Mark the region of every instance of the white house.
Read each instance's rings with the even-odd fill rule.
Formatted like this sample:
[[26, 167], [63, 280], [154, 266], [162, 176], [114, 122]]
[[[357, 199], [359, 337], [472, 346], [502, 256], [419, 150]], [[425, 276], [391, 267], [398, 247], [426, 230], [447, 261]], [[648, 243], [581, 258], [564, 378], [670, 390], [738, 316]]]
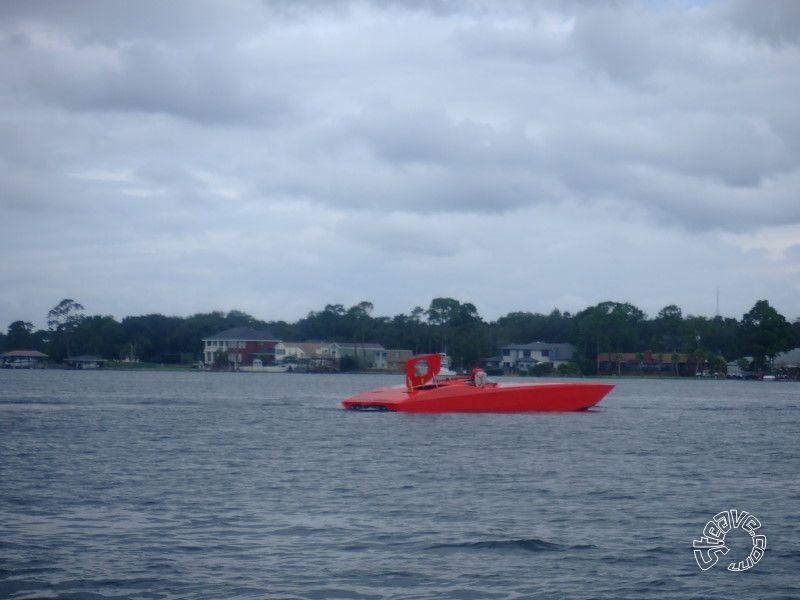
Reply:
[[538, 363], [549, 362], [556, 368], [571, 361], [575, 352], [575, 347], [568, 343], [550, 343], [538, 341], [526, 344], [511, 344], [501, 348], [502, 367], [507, 370], [526, 370]]
[[343, 357], [348, 356], [357, 360], [363, 367], [373, 369], [388, 369], [388, 352], [382, 345], [371, 343], [343, 343], [335, 342], [328, 345], [323, 351], [323, 355], [335, 362], [340, 361]]
[[285, 352], [284, 359], [285, 361], [308, 365], [312, 367], [324, 366], [329, 362], [325, 354], [325, 350], [330, 344], [323, 342], [283, 342]]
[[775, 356], [773, 363], [775, 368], [780, 369], [794, 368], [795, 370], [800, 364], [800, 348], [795, 348], [795, 349], [780, 353]]

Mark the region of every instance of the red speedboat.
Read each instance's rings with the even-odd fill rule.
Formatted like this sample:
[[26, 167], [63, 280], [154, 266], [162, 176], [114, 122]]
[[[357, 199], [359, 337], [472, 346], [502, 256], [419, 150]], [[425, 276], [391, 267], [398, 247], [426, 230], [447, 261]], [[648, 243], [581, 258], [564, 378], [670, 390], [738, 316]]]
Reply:
[[474, 369], [469, 376], [439, 378], [442, 357], [437, 354], [413, 356], [406, 364], [406, 385], [378, 389], [361, 393], [343, 401], [344, 408], [350, 410], [431, 413], [456, 412], [514, 412], [575, 411], [584, 410], [596, 404], [614, 388], [612, 384], [574, 382], [565, 383], [555, 382], [524, 384], [502, 384], [488, 380], [486, 373], [480, 369]]

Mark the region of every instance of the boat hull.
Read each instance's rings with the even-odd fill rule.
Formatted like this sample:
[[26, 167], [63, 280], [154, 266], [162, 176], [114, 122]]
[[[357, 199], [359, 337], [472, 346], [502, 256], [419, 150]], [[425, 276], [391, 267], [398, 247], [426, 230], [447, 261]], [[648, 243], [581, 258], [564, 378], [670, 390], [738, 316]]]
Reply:
[[550, 412], [567, 412], [585, 410], [595, 405], [613, 389], [614, 385], [599, 383], [564, 383], [554, 382], [521, 385], [507, 384], [498, 384], [482, 387], [460, 383], [446, 384], [423, 389], [408, 389], [404, 387], [386, 388], [361, 393], [343, 401], [344, 408], [350, 410], [428, 413], [462, 412], [485, 413]]

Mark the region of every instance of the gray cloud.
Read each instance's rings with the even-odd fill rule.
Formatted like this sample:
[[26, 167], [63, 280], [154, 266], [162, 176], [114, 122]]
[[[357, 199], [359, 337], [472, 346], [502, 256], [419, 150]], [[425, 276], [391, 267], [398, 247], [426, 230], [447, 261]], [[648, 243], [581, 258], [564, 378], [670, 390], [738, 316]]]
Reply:
[[[37, 265], [28, 271], [0, 266], [6, 290], [0, 297], [0, 323], [22, 317], [36, 296], [40, 313], [64, 296], [126, 312], [144, 311], [142, 298], [131, 304], [119, 290], [142, 284], [162, 291], [171, 312], [231, 307], [228, 291], [244, 273], [261, 273], [239, 291], [254, 312], [267, 319], [290, 299], [293, 309], [313, 310], [331, 301], [372, 299], [381, 310], [380, 290], [391, 286], [387, 265], [415, 281], [402, 296], [383, 297], [398, 312], [444, 292], [496, 311], [596, 302], [609, 298], [609, 287], [656, 305], [670, 290], [646, 294], [636, 279], [609, 286], [617, 271], [587, 267], [587, 257], [604, 256], [591, 242], [616, 245], [623, 231], [637, 232], [620, 249], [637, 257], [626, 271], [643, 277], [653, 263], [636, 245], [657, 237], [659, 255], [688, 242], [721, 276], [746, 263], [763, 285], [800, 316], [798, 293], [779, 284], [798, 269], [790, 232], [800, 231], [800, 118], [794, 104], [800, 93], [799, 17], [796, 2], [607, 3], [556, 1], [507, 3], [469, 2], [118, 2], [12, 2], [0, 4], [0, 212], [0, 234], [10, 247], [29, 247], [36, 228]], [[548, 301], [523, 292], [501, 293], [502, 280], [483, 287], [469, 275], [476, 266], [490, 273], [498, 264], [531, 265], [530, 282], [545, 276], [554, 287]], [[707, 282], [708, 275], [668, 272], [685, 290]], [[749, 309], [751, 287], [729, 279], [739, 289], [737, 313]], [[73, 264], [89, 265], [99, 275], [74, 278]], [[425, 265], [436, 263], [437, 277], [419, 276]], [[684, 290], [685, 302], [700, 302]], [[617, 249], [604, 260], [619, 261]]]
[[720, 7], [720, 12], [736, 27], [759, 40], [764, 40], [774, 44], [800, 44], [800, 5], [792, 0], [776, 0], [772, 2], [760, 3], [755, 3], [744, 0], [731, 0]]

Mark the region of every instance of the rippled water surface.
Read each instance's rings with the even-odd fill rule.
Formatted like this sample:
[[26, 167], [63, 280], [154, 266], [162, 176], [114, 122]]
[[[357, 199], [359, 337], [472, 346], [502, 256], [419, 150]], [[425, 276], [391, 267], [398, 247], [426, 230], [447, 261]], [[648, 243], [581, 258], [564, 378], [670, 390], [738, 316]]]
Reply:
[[[711, 381], [624, 380], [595, 410], [583, 413], [503, 415], [352, 413], [341, 411], [339, 401], [354, 392], [403, 381], [397, 376], [29, 371], [0, 371], [0, 598], [579, 598], [800, 597], [800, 384]], [[728, 559], [744, 560], [750, 549], [749, 537], [729, 535], [730, 556], [702, 572], [692, 555], [692, 543], [715, 514], [726, 509], [747, 510], [759, 519], [768, 541], [765, 557], [746, 573], [727, 572]]]

